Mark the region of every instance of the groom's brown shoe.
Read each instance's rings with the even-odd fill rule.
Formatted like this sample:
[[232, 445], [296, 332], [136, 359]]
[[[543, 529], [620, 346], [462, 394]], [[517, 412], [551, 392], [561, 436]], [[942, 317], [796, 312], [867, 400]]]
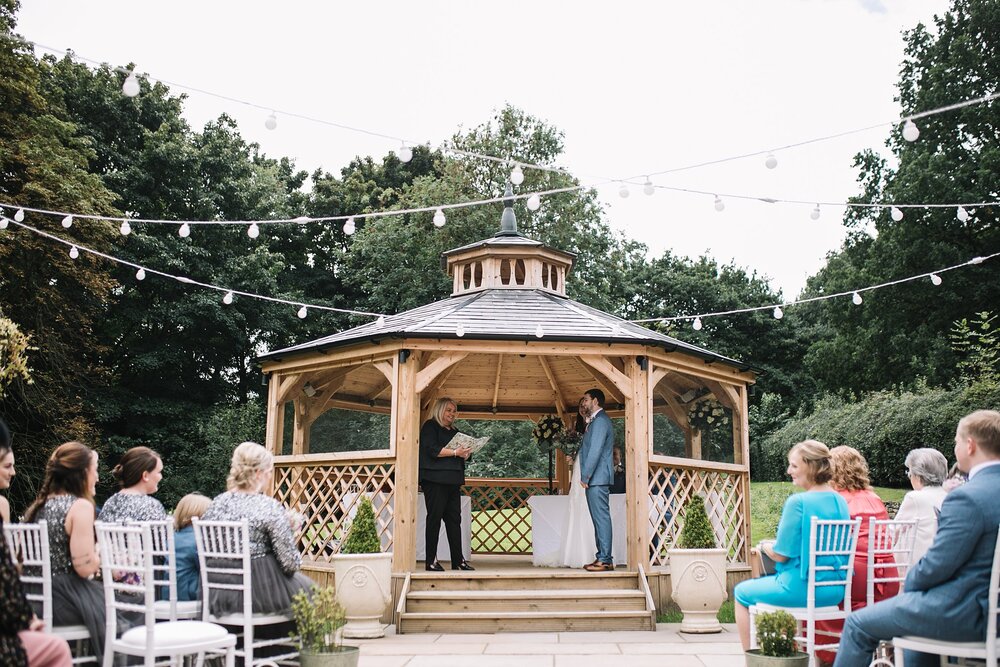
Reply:
[[584, 566], [584, 570], [591, 572], [613, 571], [616, 567], [611, 563], [598, 562]]
[[591, 566], [595, 566], [601, 564], [601, 562], [599, 559], [595, 559], [594, 561], [589, 564], [585, 565], [584, 568]]

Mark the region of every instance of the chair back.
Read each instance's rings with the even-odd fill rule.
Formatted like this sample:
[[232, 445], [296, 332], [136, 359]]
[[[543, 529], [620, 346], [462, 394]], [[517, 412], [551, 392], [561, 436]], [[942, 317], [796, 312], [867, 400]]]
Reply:
[[[811, 613], [816, 607], [816, 589], [826, 587], [844, 587], [843, 609], [851, 610], [851, 587], [853, 575], [854, 558], [860, 529], [861, 519], [847, 520], [822, 520], [812, 517], [810, 528], [810, 542], [807, 599], [807, 606]], [[823, 576], [830, 572], [831, 576]]]
[[12, 560], [21, 567], [20, 578], [25, 595], [38, 617], [45, 621], [45, 628], [52, 628], [52, 580], [47, 522], [43, 520], [36, 523], [4, 523], [4, 534]]
[[[118, 612], [137, 612], [144, 616], [144, 625], [151, 629], [155, 623], [154, 605], [156, 582], [153, 561], [153, 540], [150, 526], [145, 523], [122, 524], [106, 522], [95, 522], [101, 561], [101, 567], [105, 598], [107, 631], [105, 646], [110, 647], [118, 636]], [[148, 650], [152, 650], [155, 632], [146, 632]]]
[[867, 560], [866, 603], [869, 606], [875, 603], [875, 589], [878, 584], [898, 583], [901, 587], [909, 568], [913, 565], [914, 548], [917, 531], [917, 520], [882, 520], [871, 517], [869, 521]]
[[203, 608], [203, 620], [212, 621], [211, 602], [213, 591], [237, 591], [241, 593], [243, 610], [243, 615], [247, 618], [252, 616], [250, 551], [249, 540], [249, 524], [246, 518], [239, 521], [213, 521], [194, 518], [192, 522], [193, 526], [201, 573]]
[[157, 599], [169, 602], [169, 620], [178, 620], [178, 596], [175, 549], [173, 522], [169, 519], [143, 522], [150, 527], [151, 541], [150, 548], [153, 558], [153, 567], [156, 584]]

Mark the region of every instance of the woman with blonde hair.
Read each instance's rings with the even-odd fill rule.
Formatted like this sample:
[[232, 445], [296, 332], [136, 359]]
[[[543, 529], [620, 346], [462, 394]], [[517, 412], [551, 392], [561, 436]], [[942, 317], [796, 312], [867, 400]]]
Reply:
[[192, 520], [196, 517], [201, 517], [212, 501], [200, 493], [192, 493], [184, 496], [178, 503], [173, 514], [177, 593], [179, 601], [199, 600], [200, 584], [200, 570]]
[[[235, 448], [227, 481], [228, 490], [213, 499], [202, 516], [206, 520], [238, 521], [246, 517], [249, 521], [249, 537], [251, 556], [252, 594], [252, 609], [255, 614], [283, 614], [289, 611], [292, 596], [301, 590], [310, 591], [313, 585], [311, 579], [300, 573], [301, 561], [285, 508], [274, 499], [263, 492], [269, 487], [273, 474], [273, 457], [263, 446], [252, 442], [244, 442]], [[219, 616], [242, 612], [241, 594], [237, 591], [213, 590], [209, 603], [213, 614]]]
[[[809, 526], [813, 517], [823, 520], [846, 520], [850, 517], [846, 502], [829, 484], [832, 475], [830, 451], [824, 443], [813, 440], [797, 443], [789, 452], [787, 473], [794, 484], [806, 492], [792, 494], [784, 504], [774, 544], [762, 547], [768, 557], [775, 561], [776, 574], [745, 581], [737, 585], [734, 592], [736, 621], [744, 651], [750, 648], [749, 607], [761, 602], [784, 607], [806, 607], [810, 539]], [[843, 601], [843, 587], [825, 586], [817, 589], [816, 606], [834, 606]], [[817, 572], [817, 581], [829, 580], [837, 576], [835, 572]]]

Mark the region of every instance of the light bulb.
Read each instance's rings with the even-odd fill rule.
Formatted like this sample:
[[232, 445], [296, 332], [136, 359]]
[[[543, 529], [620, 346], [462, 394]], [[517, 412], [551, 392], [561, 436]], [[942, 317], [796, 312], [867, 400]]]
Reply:
[[301, 224], [306, 224], [310, 222], [311, 220], [312, 219], [307, 216], [300, 216], [296, 218], [292, 221]]
[[772, 153], [768, 153], [765, 160], [765, 166], [769, 169], [773, 169], [777, 167], [778, 162], [776, 157]]
[[343, 230], [346, 235], [351, 235], [355, 233], [356, 229], [356, 225], [354, 217], [349, 217], [345, 222], [343, 226]]
[[714, 207], [717, 212], [721, 212], [725, 210], [725, 204], [720, 196], [715, 196], [714, 203]]
[[68, 215], [63, 218], [61, 223], [64, 228], [68, 229], [72, 227], [73, 223], [73, 215]]
[[249, 226], [247, 230], [247, 234], [250, 238], [255, 239], [259, 237], [260, 233], [260, 229], [257, 223], [255, 222]]
[[19, 208], [15, 213], [13, 217], [16, 222], [23, 222], [25, 215], [23, 208]]
[[140, 267], [137, 271], [135, 275], [135, 278], [139, 281], [143, 281], [146, 277], [146, 273], [144, 269]]
[[433, 217], [433, 223], [437, 228], [443, 227], [446, 223], [446, 217], [444, 212], [442, 208], [438, 208], [435, 213]]
[[810, 216], [812, 220], [818, 220], [821, 215], [821, 211], [818, 203], [812, 211], [811, 210]]
[[644, 194], [651, 196], [655, 194], [655, 188], [649, 177], [647, 177], [643, 187]]
[[903, 127], [902, 134], [904, 139], [909, 142], [914, 142], [919, 138], [920, 132], [916, 124], [911, 120], [906, 120]]
[[930, 274], [930, 279], [933, 285], [938, 286], [942, 284], [942, 279], [939, 275], [935, 274], [931, 273], [933, 274]]
[[631, 195], [627, 184], [622, 183], [619, 192], [620, 198], [627, 198]]
[[386, 319], [384, 315], [380, 315], [377, 320], [376, 323], [377, 326], [382, 327], [386, 324]]
[[178, 233], [181, 238], [186, 238], [190, 236], [191, 230], [189, 224], [185, 222], [179, 227]]
[[532, 194], [527, 200], [526, 205], [528, 209], [532, 211], [536, 211], [540, 208], [541, 204], [541, 200], [539, 194]]
[[863, 299], [861, 295], [857, 292], [854, 292], [852, 296], [852, 302], [856, 305], [860, 305], [863, 303]]
[[266, 117], [264, 125], [266, 129], [271, 130], [276, 129], [277, 125], [277, 119], [274, 111]]
[[128, 236], [132, 230], [129, 222], [126, 220], [121, 223], [119, 230], [122, 236]]
[[534, 334], [537, 338], [543, 338], [545, 333], [543, 328], [541, 324], [537, 324]]
[[222, 300], [224, 304], [228, 305], [232, 304], [234, 299], [234, 295], [232, 291], [228, 291], [224, 296]]
[[969, 260], [968, 264], [973, 265], [977, 265], [983, 263], [985, 260], [985, 258], [981, 256], [977, 256]]
[[465, 329], [464, 324], [460, 323], [456, 326], [456, 336], [459, 337], [464, 337], [466, 332]]
[[773, 311], [773, 317], [776, 319], [782, 319], [784, 315], [783, 311], [780, 306], [776, 306]]
[[300, 307], [300, 308], [297, 312], [297, 316], [301, 319], [303, 319], [307, 317], [308, 311], [307, 307], [304, 305]]
[[7, 229], [9, 223], [7, 218], [5, 217], [0, 216], [0, 230], [3, 230]]
[[692, 325], [694, 330], [698, 331], [702, 330], [703, 325], [702, 321], [700, 317], [696, 317], [694, 320], [693, 325]]
[[899, 222], [903, 219], [904, 215], [903, 211], [897, 207], [893, 206], [890, 211], [890, 215], [893, 221]]
[[966, 222], [970, 217], [968, 212], [963, 206], [959, 206], [956, 213], [956, 218], [961, 222]]
[[140, 92], [140, 85], [134, 71], [130, 71], [123, 83], [122, 90], [124, 95], [130, 98], [136, 97]]
[[405, 145], [405, 142], [397, 151], [397, 156], [400, 161], [404, 163], [407, 163], [411, 161], [413, 156], [413, 152], [411, 148]]
[[513, 169], [510, 174], [510, 181], [514, 186], [521, 185], [523, 182], [525, 177], [520, 165], [516, 165]]
[[75, 245], [70, 248], [69, 254], [70, 258], [76, 260], [79, 256], [79, 251], [78, 249]]

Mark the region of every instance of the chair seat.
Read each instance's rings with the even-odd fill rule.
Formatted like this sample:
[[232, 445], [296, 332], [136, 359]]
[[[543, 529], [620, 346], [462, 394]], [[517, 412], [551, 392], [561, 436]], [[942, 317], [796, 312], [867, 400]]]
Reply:
[[892, 641], [895, 647], [923, 652], [935, 653], [939, 655], [962, 657], [986, 658], [986, 646], [984, 642], [956, 642], [913, 636], [905, 636], [903, 637], [895, 637]]
[[[809, 611], [807, 607], [798, 607], [800, 608], [773, 606], [762, 602], [754, 605], [756, 612], [767, 612], [780, 610], [785, 611], [797, 619], [804, 620], [808, 615]], [[838, 606], [814, 607], [814, 618], [817, 620], [832, 620], [845, 618], [847, 614]]]
[[[290, 622], [293, 620], [291, 616], [283, 615], [259, 614], [252, 614], [251, 618], [254, 625], [264, 625]], [[222, 616], [212, 616], [212, 622], [225, 625], [243, 625], [246, 617], [242, 614], [230, 614]]]
[[[158, 623], [153, 626], [154, 646], [159, 649], [164, 649], [182, 646], [201, 645], [217, 642], [217, 646], [224, 646], [230, 643], [224, 640], [231, 639], [234, 644], [236, 637], [229, 634], [225, 628], [215, 624], [201, 621], [179, 621]], [[123, 646], [142, 649], [146, 645], [147, 626], [139, 626], [125, 632], [117, 642]]]
[[[179, 601], [176, 603], [177, 619], [197, 619], [201, 614], [201, 602], [196, 600], [194, 601]], [[157, 619], [170, 619], [170, 602], [165, 600], [159, 600], [154, 603], [154, 614]]]

